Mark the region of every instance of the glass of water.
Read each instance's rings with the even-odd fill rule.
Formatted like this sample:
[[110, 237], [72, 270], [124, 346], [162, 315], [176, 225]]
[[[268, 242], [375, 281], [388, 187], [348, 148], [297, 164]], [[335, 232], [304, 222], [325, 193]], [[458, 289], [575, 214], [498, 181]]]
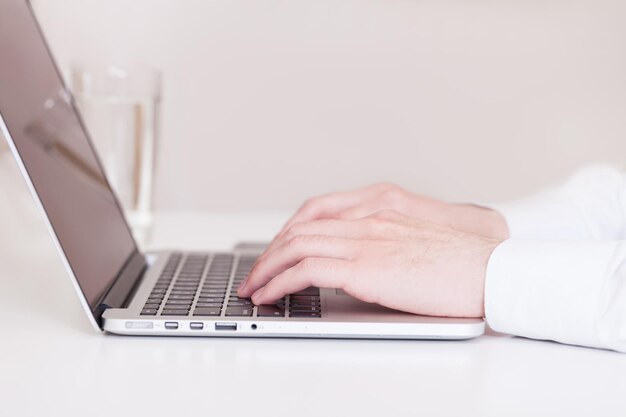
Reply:
[[127, 68], [119, 66], [108, 66], [92, 68], [75, 68], [69, 72], [69, 84], [75, 97], [76, 102], [102, 162], [108, 178], [121, 203], [128, 221], [138, 241], [143, 244], [149, 236], [153, 221], [152, 205], [155, 156], [158, 129], [159, 105], [161, 98], [161, 77], [158, 71], [146, 68]]

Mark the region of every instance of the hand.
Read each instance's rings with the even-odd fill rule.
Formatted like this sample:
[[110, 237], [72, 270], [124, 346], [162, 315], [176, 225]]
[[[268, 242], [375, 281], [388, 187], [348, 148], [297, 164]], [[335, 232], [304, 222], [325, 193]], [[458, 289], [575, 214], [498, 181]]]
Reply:
[[277, 236], [281, 236], [295, 224], [320, 219], [338, 219], [349, 220], [362, 218], [382, 210], [393, 210], [408, 216], [457, 229], [463, 231], [504, 239], [508, 237], [508, 228], [504, 219], [499, 213], [489, 209], [470, 204], [452, 204], [422, 196], [416, 195], [396, 185], [385, 183], [367, 187], [356, 191], [333, 193], [311, 199], [306, 202], [286, 224]]
[[359, 220], [345, 220], [327, 219], [297, 223], [287, 229], [260, 258], [239, 291], [241, 297], [252, 297], [254, 304], [267, 304], [310, 286], [342, 289], [347, 293], [361, 300], [408, 312], [426, 315], [456, 317], [480, 317], [484, 315], [483, 299], [485, 272], [489, 257], [501, 240], [465, 232], [409, 217], [393, 211], [384, 210]]

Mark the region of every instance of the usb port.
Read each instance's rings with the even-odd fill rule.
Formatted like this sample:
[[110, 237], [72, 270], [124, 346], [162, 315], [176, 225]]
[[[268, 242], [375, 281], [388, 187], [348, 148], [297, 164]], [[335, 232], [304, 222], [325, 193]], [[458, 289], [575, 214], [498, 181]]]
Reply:
[[165, 328], [168, 329], [178, 329], [179, 325], [178, 322], [165, 322]]
[[227, 330], [233, 331], [237, 330], [237, 325], [236, 323], [232, 323], [218, 322], [219, 323], [215, 323], [215, 329], [216, 331]]
[[203, 323], [199, 322], [191, 322], [190, 324], [190, 328], [193, 330], [202, 330], [204, 326]]

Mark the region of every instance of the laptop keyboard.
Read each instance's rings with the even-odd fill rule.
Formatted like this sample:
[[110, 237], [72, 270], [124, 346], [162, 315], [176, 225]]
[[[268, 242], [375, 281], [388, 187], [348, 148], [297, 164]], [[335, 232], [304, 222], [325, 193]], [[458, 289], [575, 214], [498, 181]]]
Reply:
[[321, 303], [319, 289], [312, 287], [286, 297], [271, 305], [254, 306], [251, 300], [237, 297], [237, 288], [248, 275], [256, 261], [256, 257], [248, 255], [235, 256], [231, 254], [189, 254], [173, 253], [169, 258], [161, 274], [142, 309], [141, 315], [152, 316], [235, 317], [321, 318]]

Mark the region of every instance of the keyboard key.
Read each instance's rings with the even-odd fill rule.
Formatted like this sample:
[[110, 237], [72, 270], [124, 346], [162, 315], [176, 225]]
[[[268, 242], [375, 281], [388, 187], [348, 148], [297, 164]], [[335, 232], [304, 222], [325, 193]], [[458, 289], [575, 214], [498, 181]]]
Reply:
[[155, 304], [160, 304], [162, 302], [163, 298], [158, 298], [150, 297], [146, 302], [146, 303]]
[[157, 311], [156, 309], [145, 309], [145, 308], [141, 311], [141, 315], [156, 315]]
[[226, 284], [218, 283], [208, 283], [210, 284], [205, 283], [202, 289], [204, 290], [213, 289], [218, 289], [226, 292], [227, 286]]
[[198, 283], [176, 283], [173, 288], [173, 290], [179, 289], [180, 290], [187, 290], [192, 289], [194, 290], [198, 288]]
[[198, 300], [199, 304], [201, 302], [213, 303], [212, 302], [218, 303], [216, 302], [222, 303], [224, 299], [223, 297], [202, 297], [202, 295], [201, 295]]
[[247, 317], [252, 316], [253, 308], [251, 307], [227, 307], [225, 315], [228, 316], [236, 316]]
[[160, 283], [165, 282], [169, 282], [173, 279], [174, 273], [169, 273], [167, 274], [162, 274], [157, 281], [158, 282]]
[[196, 308], [193, 313], [194, 316], [219, 316], [221, 312], [221, 308]]
[[168, 299], [167, 302], [167, 304], [175, 304], [186, 305], [190, 305], [192, 302], [192, 300], [182, 300], [172, 299]]
[[277, 306], [267, 305], [262, 305], [258, 307], [257, 314], [258, 317], [284, 317], [285, 310], [284, 309]]
[[294, 295], [313, 296], [318, 296], [320, 295], [319, 288], [315, 287], [310, 287], [303, 290], [294, 293]]
[[228, 304], [229, 307], [234, 306], [251, 306], [252, 304], [252, 302], [247, 300], [239, 300], [237, 301], [229, 301]]
[[318, 313], [320, 312], [320, 308], [318, 307], [290, 307], [290, 309], [289, 309], [291, 313], [302, 313], [311, 312]]
[[222, 294], [226, 291], [222, 289], [207, 288], [203, 288], [202, 290], [202, 294]]
[[144, 305], [144, 309], [158, 309], [160, 305], [161, 304], [148, 304], [148, 303]]
[[173, 289], [170, 294], [174, 295], [195, 295], [196, 290], [181, 290]]
[[168, 303], [164, 305], [164, 310], [189, 310], [191, 306], [191, 303], [186, 305], [175, 304], [171, 304]]
[[171, 283], [171, 281], [157, 281], [157, 282], [154, 287], [155, 288], [168, 288]]
[[206, 288], [222, 288], [226, 289], [226, 288], [228, 284], [228, 280], [218, 281], [208, 281], [208, 280], [204, 282], [203, 289]]
[[310, 305], [320, 304], [321, 302], [321, 300], [297, 300], [291, 299], [290, 302], [291, 304]]
[[176, 281], [176, 284], [196, 284], [200, 282], [200, 276], [195, 276], [193, 277], [178, 277]]
[[307, 318], [321, 318], [321, 313], [298, 312], [290, 312], [290, 317]]
[[320, 298], [313, 295], [292, 295], [288, 298], [292, 301], [318, 301], [321, 299]]
[[220, 308], [222, 307], [222, 303], [200, 303], [200, 302], [196, 304], [196, 308]]
[[152, 290], [152, 294], [164, 294], [166, 293], [166, 289], [157, 288]]
[[170, 315], [183, 316], [187, 316], [188, 314], [188, 310], [172, 309], [164, 309], [163, 311], [162, 309], [161, 315]]
[[176, 300], [176, 299], [181, 300], [193, 300], [194, 296], [195, 295], [179, 295], [173, 294], [175, 295], [170, 295], [169, 299]]
[[201, 298], [222, 298], [222, 300], [225, 296], [224, 292], [216, 293], [209, 293], [201, 292], [199, 296]]
[[303, 307], [301, 308], [316, 307], [320, 308], [320, 302], [291, 302], [290, 305], [291, 308], [298, 308]]
[[170, 283], [158, 284], [158, 283], [152, 288], [157, 289], [165, 289], [169, 288]]
[[251, 298], [242, 298], [236, 295], [230, 295], [229, 298], [232, 301], [251, 301]]

